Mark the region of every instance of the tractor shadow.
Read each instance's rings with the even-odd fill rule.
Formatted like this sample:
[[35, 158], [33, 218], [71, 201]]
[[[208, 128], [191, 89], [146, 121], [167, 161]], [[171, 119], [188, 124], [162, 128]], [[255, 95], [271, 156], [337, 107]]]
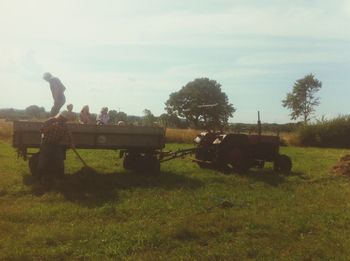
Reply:
[[220, 170], [220, 172], [226, 175], [237, 175], [248, 178], [249, 179], [260, 182], [263, 182], [271, 186], [277, 187], [281, 184], [286, 182], [288, 178], [289, 177], [296, 176], [302, 179], [304, 179], [304, 174], [300, 172], [296, 172], [292, 171], [292, 172], [288, 174], [275, 172], [274, 170], [267, 168], [260, 169], [254, 168], [249, 169], [248, 171], [239, 173], [237, 172], [233, 172], [232, 169], [228, 168], [224, 168]]
[[299, 172], [292, 172], [288, 174], [274, 172], [272, 169], [250, 169], [250, 170], [244, 173], [238, 173], [238, 175], [244, 176], [248, 178], [259, 182], [263, 182], [271, 186], [276, 187], [283, 183], [287, 181], [288, 177], [295, 176], [303, 177], [303, 174]]
[[52, 180], [48, 182], [40, 182], [36, 180], [31, 176], [26, 175], [23, 179], [24, 184], [31, 187], [32, 195], [41, 196], [49, 192], [57, 192], [63, 195], [66, 200], [85, 206], [93, 207], [102, 205], [109, 202], [115, 202], [119, 200], [118, 193], [122, 190], [129, 190], [135, 188], [143, 188], [147, 189], [158, 188], [163, 188], [167, 190], [188, 189], [198, 189], [204, 185], [200, 180], [171, 172], [162, 172], [157, 175], [146, 173], [139, 173], [126, 171], [121, 173], [101, 173], [94, 171], [81, 170], [74, 173], [68, 174], [61, 180]]

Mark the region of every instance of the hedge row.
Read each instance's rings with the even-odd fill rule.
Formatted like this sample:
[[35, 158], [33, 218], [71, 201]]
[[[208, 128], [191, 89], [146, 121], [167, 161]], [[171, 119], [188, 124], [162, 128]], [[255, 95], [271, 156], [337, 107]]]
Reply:
[[326, 120], [312, 124], [300, 127], [297, 132], [297, 135], [300, 145], [308, 146], [325, 147], [350, 148], [350, 115], [345, 116], [340, 116], [331, 120]]

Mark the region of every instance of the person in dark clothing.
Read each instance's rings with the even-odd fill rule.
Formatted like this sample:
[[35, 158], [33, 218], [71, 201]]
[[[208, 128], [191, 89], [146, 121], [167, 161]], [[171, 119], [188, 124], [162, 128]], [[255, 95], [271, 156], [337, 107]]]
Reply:
[[48, 179], [55, 178], [62, 178], [64, 174], [64, 167], [65, 151], [66, 147], [75, 148], [73, 141], [72, 136], [66, 124], [69, 119], [68, 111], [63, 111], [61, 114], [44, 122], [43, 126], [41, 130], [42, 136], [42, 140], [40, 148], [39, 158], [39, 162], [38, 166], [40, 178]]
[[43, 79], [49, 82], [52, 95], [54, 100], [54, 104], [52, 108], [51, 109], [50, 116], [54, 116], [58, 114], [62, 106], [65, 104], [66, 100], [64, 93], [64, 92], [66, 88], [65, 87], [60, 80], [56, 77], [55, 77], [48, 72], [47, 72], [43, 74]]

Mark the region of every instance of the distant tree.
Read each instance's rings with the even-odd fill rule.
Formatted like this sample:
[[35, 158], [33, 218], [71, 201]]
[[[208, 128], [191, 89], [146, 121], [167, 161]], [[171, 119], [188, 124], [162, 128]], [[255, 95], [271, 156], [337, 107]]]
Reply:
[[136, 125], [141, 125], [142, 123], [142, 118], [139, 116], [131, 115], [127, 115], [127, 120], [126, 120], [129, 124]]
[[119, 123], [117, 122], [122, 121], [126, 122], [127, 120], [127, 114], [124, 112], [119, 111], [119, 112], [115, 110], [109, 110], [108, 114], [109, 116], [109, 122], [114, 124], [115, 123]]
[[169, 114], [163, 113], [165, 114], [161, 114], [158, 119], [159, 123], [164, 127], [181, 128], [182, 123], [180, 118], [175, 114]]
[[127, 117], [128, 117], [126, 113], [121, 111], [119, 111], [116, 116], [116, 122], [122, 121], [127, 122]]
[[116, 121], [117, 116], [118, 112], [115, 110], [110, 110], [108, 111], [109, 121], [111, 123], [115, 123]]
[[143, 113], [144, 115], [142, 119], [143, 125], [153, 125], [156, 120], [156, 118], [149, 109], [144, 109]]
[[42, 107], [40, 107], [36, 105], [32, 105], [28, 106], [25, 110], [26, 113], [29, 117], [34, 118], [40, 118], [41, 115], [45, 114], [45, 109]]
[[202, 127], [207, 128], [221, 128], [227, 125], [229, 119], [236, 110], [229, 102], [226, 94], [221, 89], [221, 84], [213, 80], [206, 78], [198, 78], [188, 83], [177, 92], [171, 93], [169, 98], [165, 104], [168, 115], [175, 115], [178, 117], [184, 118], [196, 128]]
[[283, 107], [290, 109], [292, 111], [290, 115], [292, 120], [295, 120], [302, 117], [305, 125], [309, 121], [311, 116], [315, 110], [315, 107], [320, 104], [320, 98], [316, 96], [316, 94], [322, 86], [322, 82], [318, 81], [313, 74], [307, 74], [304, 78], [297, 80], [294, 84], [292, 92], [288, 93], [286, 97], [282, 102]]

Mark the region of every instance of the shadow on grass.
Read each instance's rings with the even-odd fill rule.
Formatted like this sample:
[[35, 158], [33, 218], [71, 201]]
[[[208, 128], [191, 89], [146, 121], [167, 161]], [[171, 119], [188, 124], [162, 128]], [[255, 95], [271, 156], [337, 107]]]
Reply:
[[288, 177], [293, 176], [297, 176], [302, 177], [303, 174], [299, 172], [292, 172], [288, 174], [278, 173], [270, 169], [251, 169], [245, 173], [241, 173], [237, 175], [245, 176], [250, 179], [266, 183], [267, 184], [276, 187], [285, 182]]
[[226, 175], [236, 175], [243, 176], [256, 181], [263, 182], [269, 185], [277, 187], [279, 185], [285, 182], [287, 178], [293, 176], [297, 176], [302, 179], [304, 179], [304, 177], [303, 173], [299, 172], [292, 172], [288, 174], [280, 173], [276, 172], [271, 169], [259, 169], [253, 168], [241, 173], [233, 172], [231, 168], [227, 167], [217, 170]]
[[133, 188], [163, 188], [170, 190], [182, 188], [195, 189], [203, 186], [202, 182], [196, 179], [177, 174], [170, 172], [162, 172], [157, 175], [146, 173], [125, 172], [121, 173], [100, 173], [93, 171], [80, 170], [80, 171], [70, 174], [65, 175], [64, 180], [51, 180], [45, 183], [37, 181], [31, 176], [26, 175], [23, 179], [24, 184], [31, 186], [33, 195], [41, 196], [47, 192], [53, 191], [61, 193], [65, 199], [73, 202], [87, 206], [97, 206], [109, 202], [118, 201], [118, 192], [121, 190]]

